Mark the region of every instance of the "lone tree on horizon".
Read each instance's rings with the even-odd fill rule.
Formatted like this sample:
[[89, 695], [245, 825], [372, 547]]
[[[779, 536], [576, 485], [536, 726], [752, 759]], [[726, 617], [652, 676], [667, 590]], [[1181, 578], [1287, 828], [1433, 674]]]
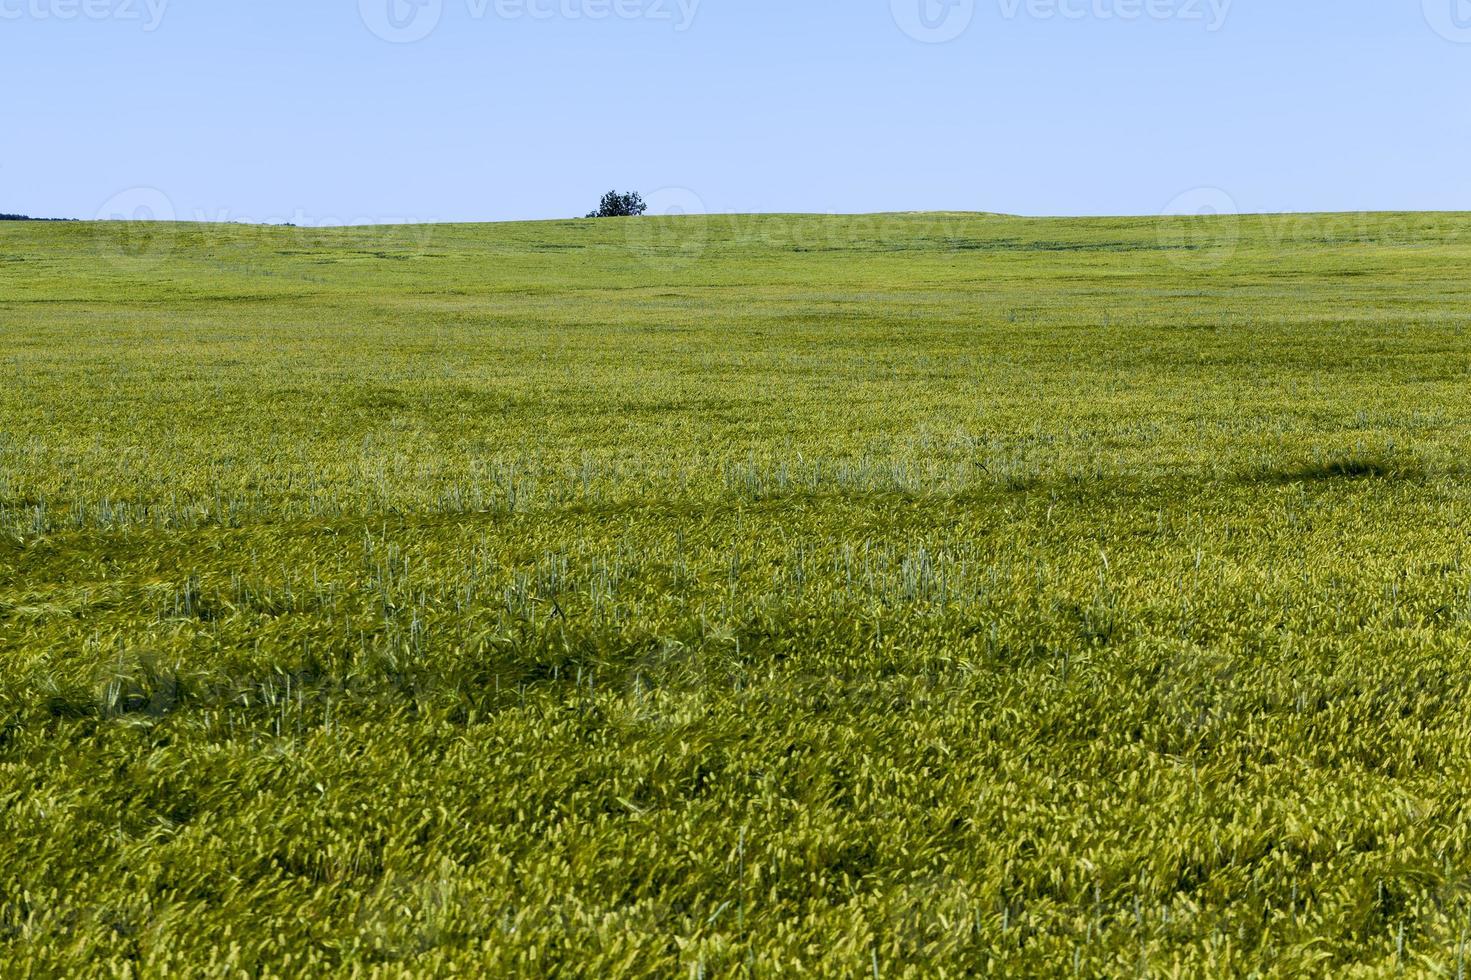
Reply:
[[604, 194], [597, 210], [588, 214], [587, 218], [630, 217], [643, 215], [648, 207], [638, 192], [619, 193], [615, 190]]

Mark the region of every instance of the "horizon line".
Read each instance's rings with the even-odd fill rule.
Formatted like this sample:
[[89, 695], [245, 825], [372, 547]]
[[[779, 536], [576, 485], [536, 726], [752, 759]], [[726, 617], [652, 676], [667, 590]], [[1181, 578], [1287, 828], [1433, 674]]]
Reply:
[[952, 209], [836, 212], [760, 211], [703, 212], [688, 214], [649, 214], [619, 218], [602, 218], [581, 216], [504, 219], [363, 220], [358, 222], [300, 223], [287, 221], [219, 220], [204, 218], [64, 218], [18, 215], [0, 220], [0, 226], [11, 224], [158, 224], [335, 230], [370, 228], [444, 226], [491, 226], [508, 225], [585, 223], [638, 219], [661, 219], [739, 217], [756, 218], [824, 218], [919, 217], [935, 215], [1045, 221], [1052, 220], [1096, 221], [1190, 217], [1205, 218], [1341, 215], [1373, 216], [1378, 215], [1471, 215], [1471, 209], [1380, 209], [1362, 210], [1321, 210], [1229, 211], [1195, 214], [1187, 213], [1036, 214]]

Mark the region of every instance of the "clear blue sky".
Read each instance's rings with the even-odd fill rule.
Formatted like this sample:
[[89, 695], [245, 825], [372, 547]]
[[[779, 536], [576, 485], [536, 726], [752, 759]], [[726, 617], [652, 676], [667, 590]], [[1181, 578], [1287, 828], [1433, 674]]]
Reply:
[[179, 218], [322, 221], [489, 220], [575, 216], [591, 208], [604, 189], [686, 188], [710, 211], [992, 210], [1029, 214], [1156, 214], [1192, 188], [1221, 188], [1241, 210], [1471, 209], [1471, 0], [715, 0], [0, 0], [0, 210], [90, 219], [112, 202], [156, 202], [158, 189]]

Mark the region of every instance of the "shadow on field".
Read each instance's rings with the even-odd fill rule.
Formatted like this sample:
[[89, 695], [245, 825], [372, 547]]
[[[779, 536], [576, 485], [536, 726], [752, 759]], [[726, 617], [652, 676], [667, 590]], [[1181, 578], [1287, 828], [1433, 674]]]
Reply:
[[1319, 459], [1305, 463], [1261, 468], [1243, 482], [1284, 484], [1358, 480], [1385, 480], [1415, 482], [1423, 482], [1431, 476], [1424, 465], [1414, 460], [1385, 456], [1355, 454]]

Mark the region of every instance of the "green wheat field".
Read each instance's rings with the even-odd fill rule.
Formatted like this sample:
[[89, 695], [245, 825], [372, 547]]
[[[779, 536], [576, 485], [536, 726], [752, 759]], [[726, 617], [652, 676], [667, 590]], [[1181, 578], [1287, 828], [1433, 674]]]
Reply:
[[0, 225], [0, 973], [9, 976], [302, 976], [871, 977], [1467, 974], [1471, 936], [1471, 215], [1325, 215], [1086, 220], [922, 213], [858, 217], [732, 216], [345, 229], [84, 223]]

